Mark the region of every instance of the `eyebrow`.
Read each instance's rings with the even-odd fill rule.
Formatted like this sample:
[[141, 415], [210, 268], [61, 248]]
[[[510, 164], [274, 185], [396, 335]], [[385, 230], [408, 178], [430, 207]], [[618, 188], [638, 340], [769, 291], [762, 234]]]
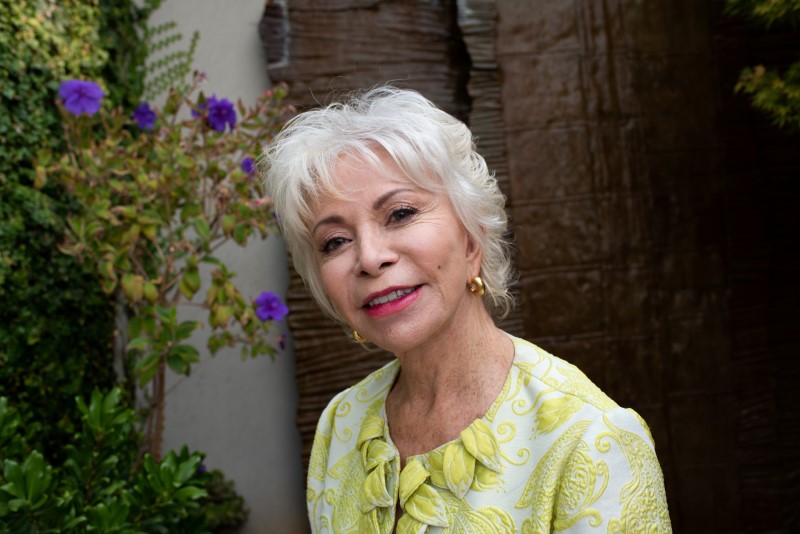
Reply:
[[[395, 195], [404, 192], [412, 192], [414, 189], [406, 188], [399, 188], [387, 192], [382, 195], [374, 202], [372, 207], [374, 211], [380, 210], [385, 204], [389, 200]], [[313, 236], [320, 226], [328, 224], [342, 224], [344, 221], [343, 217], [336, 215], [332, 215], [322, 219], [315, 224], [312, 230], [311, 235]]]
[[410, 192], [414, 190], [407, 188], [399, 188], [390, 191], [384, 194], [375, 201], [373, 205], [373, 210], [377, 211], [382, 208], [382, 207], [390, 198], [396, 194], [404, 192]]

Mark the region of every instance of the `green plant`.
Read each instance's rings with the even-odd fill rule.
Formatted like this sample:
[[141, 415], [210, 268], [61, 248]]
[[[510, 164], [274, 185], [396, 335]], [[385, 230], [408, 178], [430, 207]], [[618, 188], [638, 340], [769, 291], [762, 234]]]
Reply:
[[100, 14], [99, 35], [102, 48], [108, 52], [109, 60], [98, 74], [97, 78], [105, 80], [111, 101], [116, 104], [132, 107], [136, 105], [146, 90], [146, 61], [152, 50], [146, 36], [151, 30], [148, 23], [150, 15], [161, 6], [164, 0], [143, 0], [139, 2], [128, 0], [102, 0], [99, 4]]
[[110, 60], [99, 40], [99, 11], [96, 3], [76, 0], [40, 0], [28, 2], [0, 2], [0, 110], [0, 220], [0, 350], [0, 389], [27, 422], [20, 430], [50, 460], [62, 455], [60, 444], [72, 434], [78, 417], [72, 398], [89, 393], [95, 387], [109, 387], [115, 382], [110, 347], [114, 312], [91, 272], [57, 250], [67, 215], [80, 207], [55, 184], [40, 190], [33, 189], [33, 157], [44, 146], [57, 151], [62, 145], [62, 130], [59, 114], [52, 104], [58, 80], [81, 73], [99, 73]]
[[[7, 397], [0, 410], [0, 487], [10, 483], [4, 478], [3, 461], [9, 458], [22, 474], [53, 470], [49, 490], [61, 487], [62, 467], [67, 459], [68, 444], [82, 435], [83, 416], [73, 398], [88, 396], [94, 388], [109, 389], [116, 383], [112, 354], [114, 305], [101, 290], [95, 270], [58, 250], [69, 215], [79, 214], [83, 207], [54, 180], [39, 189], [34, 188], [34, 157], [42, 148], [58, 154], [64, 147], [62, 117], [53, 100], [61, 81], [73, 77], [103, 79], [110, 102], [133, 108], [145, 89], [145, 61], [148, 56], [147, 18], [162, 0], [34, 0], [21, 2], [0, 1], [0, 125], [0, 302], [0, 394]], [[120, 450], [139, 452], [141, 440], [135, 432], [125, 432], [116, 446], [106, 439], [99, 455], [124, 456]], [[111, 501], [91, 513], [101, 517], [121, 508]], [[49, 523], [51, 531], [69, 531], [66, 516]], [[29, 527], [11, 528], [7, 517], [0, 519], [0, 532], [25, 532]], [[97, 491], [116, 483], [112, 480], [94, 480]], [[209, 521], [196, 528], [186, 528], [187, 532], [208, 530]], [[52, 499], [34, 514], [53, 509]], [[182, 523], [199, 520], [196, 515]], [[81, 524], [91, 524], [91, 517]]]
[[[790, 65], [782, 74], [778, 69], [758, 65], [743, 69], [734, 90], [750, 95], [753, 106], [769, 115], [777, 126], [800, 129], [800, 60]], [[726, 9], [729, 14], [743, 16], [766, 28], [781, 25], [795, 28], [800, 20], [800, 0], [727, 0]]]
[[179, 42], [182, 38], [182, 34], [174, 32], [170, 34], [177, 26], [175, 22], [168, 22], [149, 29], [145, 35], [148, 52], [151, 56], [158, 53], [163, 54], [149, 62], [146, 68], [146, 88], [143, 98], [149, 101], [173, 88], [185, 92], [188, 86], [185, 80], [190, 71], [199, 36], [199, 32], [194, 32], [190, 41], [188, 49], [168, 51], [171, 46]]
[[138, 463], [135, 430], [136, 417], [133, 411], [121, 402], [121, 390], [114, 389], [104, 395], [97, 391], [92, 394], [88, 405], [79, 397], [76, 402], [81, 415], [80, 428], [66, 447], [66, 459], [60, 464], [49, 463], [37, 450], [30, 451], [22, 438], [11, 434], [21, 426], [19, 414], [9, 409], [6, 398], [0, 398], [0, 437], [2, 455], [0, 462], [0, 531], [20, 533], [48, 532], [191, 533], [209, 531], [204, 517], [196, 513], [199, 501], [209, 494], [204, 488], [212, 478], [198, 470], [203, 455], [190, 453], [184, 448], [180, 453], [170, 452], [159, 463], [148, 454]]
[[[254, 233], [265, 238], [273, 221], [269, 200], [263, 197], [253, 173], [251, 157], [277, 128], [285, 110], [279, 103], [284, 90], [268, 91], [250, 110], [238, 102], [238, 120], [232, 103], [214, 96], [188, 99], [202, 79], [199, 74], [188, 93], [172, 92], [160, 117], [145, 104], [133, 114], [119, 107], [90, 116], [74, 114], [100, 106], [82, 91], [79, 81], [62, 84], [62, 111], [68, 150], [61, 156], [45, 150], [38, 163], [36, 185], [42, 187], [53, 181], [62, 185], [86, 208], [68, 217], [67, 238], [60, 248], [64, 253], [79, 258], [98, 275], [103, 292], [126, 306], [130, 316], [129, 371], [142, 387], [151, 386], [150, 416], [146, 428], [149, 449], [158, 456], [163, 428], [165, 368], [187, 376], [200, 354], [187, 340], [200, 325], [197, 321], [178, 321], [177, 307], [182, 304], [198, 305], [208, 310], [209, 350], [213, 354], [223, 347], [241, 346], [242, 356], [275, 355], [267, 336], [269, 321], [282, 319], [286, 308], [272, 314], [238, 291], [232, 273], [216, 251], [229, 240], [243, 246]], [[192, 300], [202, 289], [201, 268], [204, 264], [209, 267], [211, 280], [201, 303]]]
[[208, 494], [198, 501], [199, 507], [191, 512], [191, 514], [202, 518], [202, 522], [215, 531], [235, 527], [244, 523], [249, 515], [242, 497], [236, 493], [233, 482], [225, 479], [222, 472], [218, 470], [209, 471], [204, 486]]

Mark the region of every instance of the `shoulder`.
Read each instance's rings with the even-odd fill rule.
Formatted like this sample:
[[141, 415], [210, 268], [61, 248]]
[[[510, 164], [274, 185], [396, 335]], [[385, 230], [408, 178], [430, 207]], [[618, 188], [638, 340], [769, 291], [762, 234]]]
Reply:
[[306, 495], [308, 510], [313, 532], [328, 531], [332, 525], [334, 531], [354, 531], [361, 515], [361, 490], [366, 473], [361, 461], [361, 457], [356, 445], [361, 428], [367, 416], [382, 414], [386, 396], [396, 376], [398, 363], [394, 361], [372, 373], [355, 385], [337, 394], [328, 404], [320, 417], [314, 439], [309, 463]]
[[381, 409], [385, 401], [386, 396], [394, 381], [399, 367], [398, 360], [394, 360], [372, 373], [354, 385], [340, 392], [329, 402], [320, 419], [320, 425], [337, 423], [362, 418], [366, 415]]
[[531, 387], [556, 395], [574, 399], [590, 406], [602, 414], [620, 407], [599, 388], [579, 369], [574, 365], [552, 354], [532, 343], [523, 339], [511, 336], [515, 349], [515, 358], [514, 365], [518, 368], [520, 373], [526, 376]]
[[[553, 525], [557, 531], [574, 532], [591, 527], [599, 527], [604, 531], [634, 531], [637, 525], [646, 525], [658, 532], [670, 532], [670, 527], [662, 475], [649, 429], [643, 419], [632, 409], [620, 407], [573, 365], [524, 340], [513, 338], [516, 350], [515, 364], [525, 386], [525, 404], [516, 397], [517, 407], [527, 406], [533, 418], [533, 436], [542, 447], [523, 494], [522, 503], [542, 507], [544, 502], [550, 502]], [[533, 522], [545, 520], [534, 513]]]
[[652, 438], [647, 424], [633, 409], [621, 407], [598, 387], [576, 366], [550, 353], [528, 341], [512, 336], [516, 351], [514, 364], [529, 383], [528, 387], [536, 395], [537, 417], [546, 421], [552, 410], [559, 411], [569, 404], [583, 422], [587, 430], [603, 428], [610, 431], [631, 432], [639, 435], [652, 444]]
[[309, 467], [309, 479], [324, 480], [326, 467], [330, 460], [329, 456], [332, 449], [350, 450], [355, 448], [354, 442], [364, 418], [370, 413], [377, 414], [383, 409], [386, 396], [396, 376], [398, 364], [396, 360], [375, 371], [356, 384], [340, 392], [329, 402], [319, 418], [314, 439]]

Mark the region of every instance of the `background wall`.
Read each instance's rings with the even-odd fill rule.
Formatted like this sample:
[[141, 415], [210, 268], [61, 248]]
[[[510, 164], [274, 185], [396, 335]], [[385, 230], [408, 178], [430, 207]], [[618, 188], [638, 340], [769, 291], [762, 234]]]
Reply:
[[[762, 62], [785, 67], [800, 48], [799, 32], [763, 32], [724, 14], [723, 0], [409, 0], [404, 2], [355, 0], [292, 0], [269, 6], [261, 27], [273, 81], [288, 81], [292, 101], [302, 107], [326, 101], [331, 89], [361, 88], [388, 81], [414, 88], [468, 122], [506, 194], [516, 243], [520, 277], [517, 315], [504, 327], [575, 363], [618, 403], [635, 409], [649, 422], [663, 469], [674, 532], [795, 532], [800, 525], [800, 411], [800, 365], [795, 327], [800, 241], [797, 224], [798, 135], [777, 130], [732, 89], [740, 68]], [[323, 321], [294, 275], [289, 290], [300, 393], [300, 426], [307, 452], [317, 415], [331, 396], [382, 363], [379, 355], [368, 355]]]
[[[207, 453], [206, 464], [209, 469], [218, 468], [236, 483], [236, 490], [243, 495], [250, 510], [250, 518], [242, 534], [306, 532], [307, 528], [299, 435], [295, 424], [296, 396], [293, 353], [290, 345], [273, 362], [267, 357], [242, 362], [237, 350], [221, 351], [213, 359], [206, 355], [189, 378], [181, 380], [171, 375], [168, 388], [164, 449], [179, 448], [184, 444]], [[269, 86], [264, 56], [258, 34], [258, 23], [265, 3], [260, 0], [167, 0], [151, 20], [152, 25], [175, 20], [184, 36], [183, 49], [187, 46], [193, 31], [199, 30], [200, 37], [193, 67], [209, 75], [203, 92], [234, 101], [239, 98], [249, 106]], [[288, 280], [285, 248], [280, 238], [273, 236], [262, 242], [252, 239], [245, 250], [233, 244], [220, 252], [238, 275], [237, 280], [244, 295], [253, 297], [265, 289], [285, 296]], [[185, 309], [183, 318], [203, 320], [195, 310]], [[205, 346], [204, 334], [201, 330], [195, 341], [200, 348]]]

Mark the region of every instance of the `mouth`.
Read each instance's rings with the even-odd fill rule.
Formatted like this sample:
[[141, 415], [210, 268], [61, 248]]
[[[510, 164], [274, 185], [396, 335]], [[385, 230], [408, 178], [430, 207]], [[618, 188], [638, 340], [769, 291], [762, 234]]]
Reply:
[[377, 294], [370, 295], [367, 301], [363, 306], [363, 308], [368, 309], [374, 308], [381, 305], [393, 302], [417, 290], [420, 286], [411, 286], [413, 287], [396, 288], [392, 288]]

